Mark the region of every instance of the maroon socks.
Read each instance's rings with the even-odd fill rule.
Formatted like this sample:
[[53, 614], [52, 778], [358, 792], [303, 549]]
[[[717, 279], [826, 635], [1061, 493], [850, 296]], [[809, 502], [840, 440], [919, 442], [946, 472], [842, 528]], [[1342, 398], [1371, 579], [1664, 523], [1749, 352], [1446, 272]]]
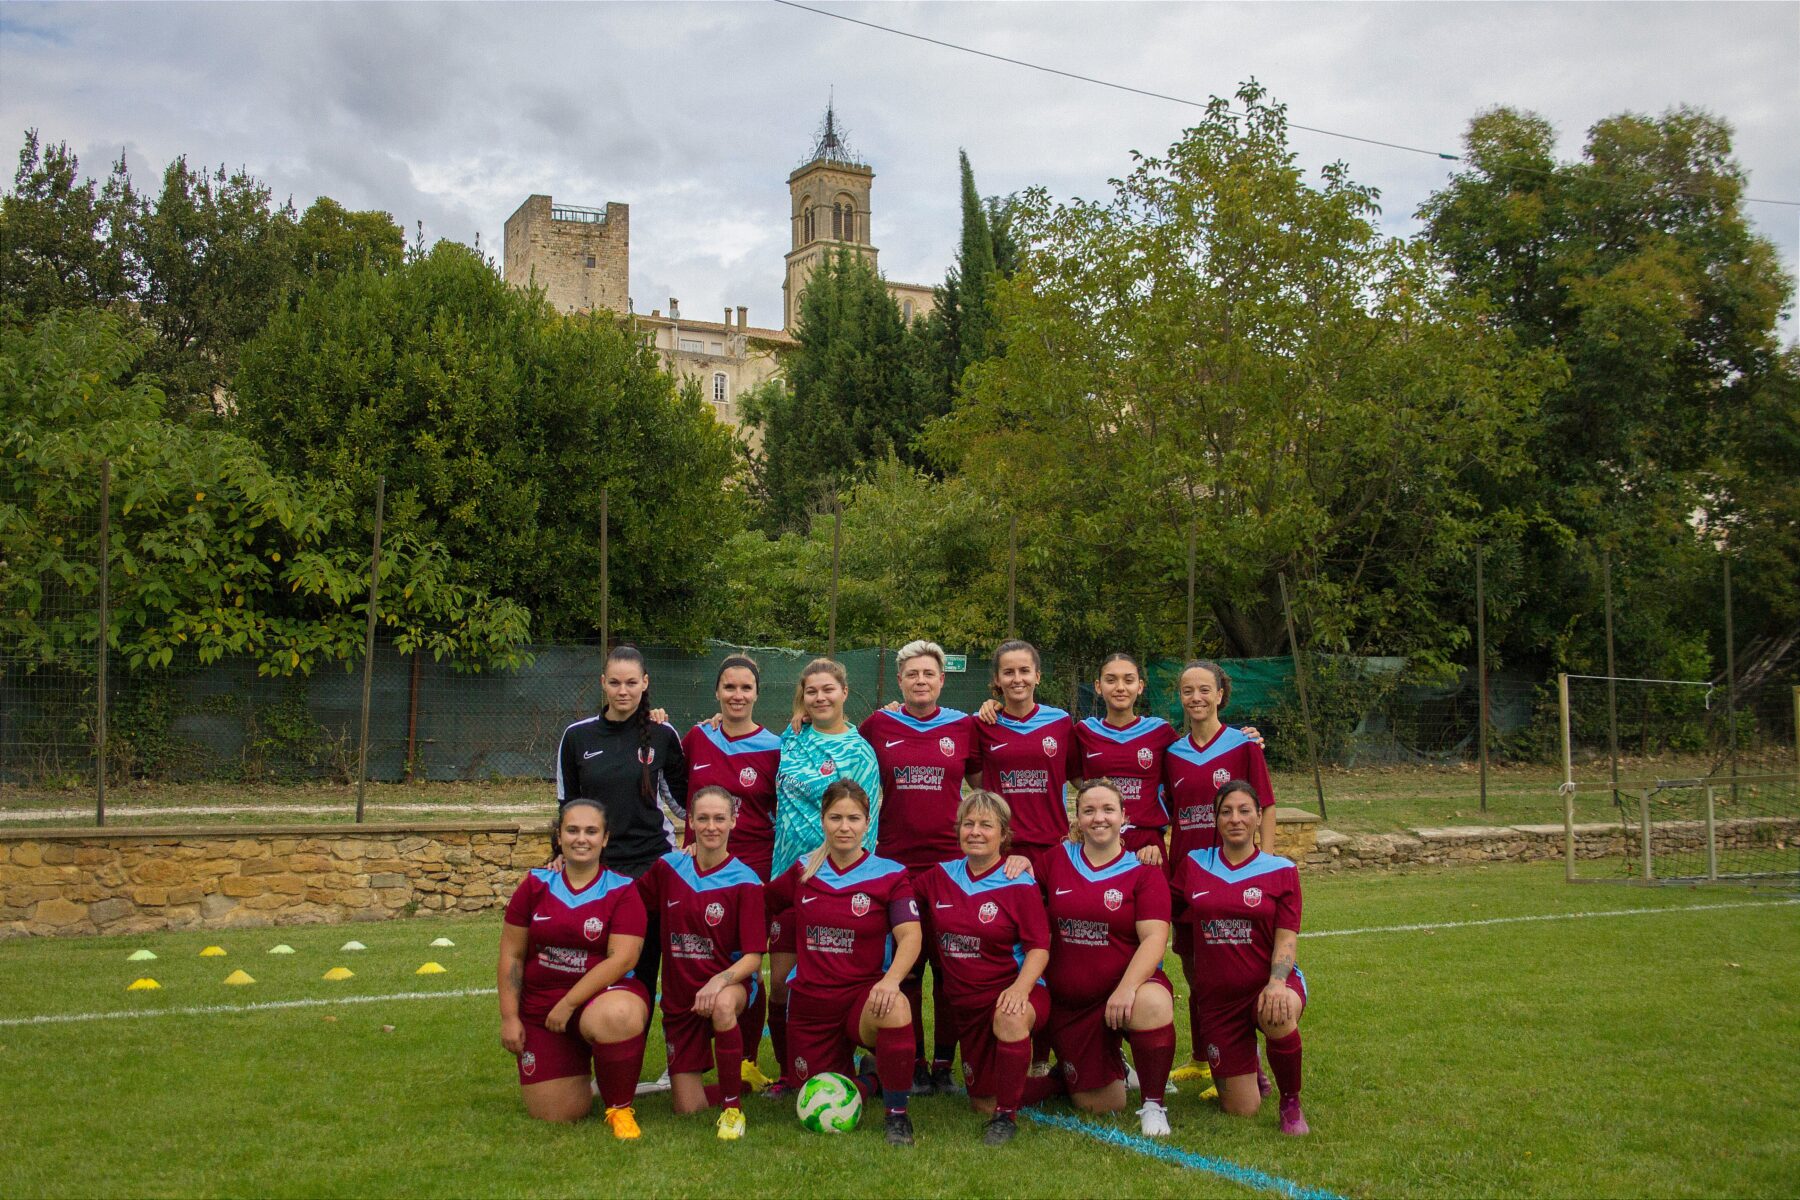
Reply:
[[792, 1087], [798, 1085], [798, 1080], [794, 1078], [787, 1051], [787, 1011], [785, 1003], [778, 1005], [772, 1002], [768, 1006], [766, 1018], [770, 1042], [776, 1058], [779, 1079], [785, 1085]]
[[1278, 1091], [1283, 1099], [1298, 1097], [1301, 1091], [1302, 1073], [1302, 1042], [1298, 1028], [1283, 1038], [1265, 1038], [1265, 1044], [1270, 1070], [1275, 1080]]
[[995, 1057], [996, 1116], [1013, 1117], [1021, 1104], [1031, 1063], [1032, 1039], [1027, 1037], [1014, 1041], [997, 1041]]
[[646, 1041], [644, 1033], [633, 1038], [613, 1043], [595, 1043], [592, 1048], [597, 1082], [602, 1100], [608, 1108], [624, 1107], [632, 1105], [644, 1058]]
[[714, 1030], [714, 1053], [720, 1096], [719, 1102], [722, 1107], [733, 1108], [740, 1106], [740, 1101], [743, 1054], [742, 1025], [738, 1024], [724, 1031]]
[[[896, 1105], [896, 1096], [909, 1094], [913, 1078], [914, 1056], [912, 1032], [911, 1028], [881, 1028], [877, 1030], [875, 1050], [876, 1068], [885, 1103], [892, 1110]], [[900, 1110], [904, 1112], [904, 1103], [899, 1103]]]
[[767, 1017], [767, 987], [757, 986], [755, 995], [739, 1018], [738, 1026], [741, 1032], [741, 1040], [744, 1051], [743, 1059], [756, 1064], [759, 1058], [762, 1037]]
[[1127, 1035], [1138, 1077], [1143, 1101], [1164, 1102], [1168, 1078], [1176, 1051], [1176, 1037], [1174, 1027], [1171, 1023], [1155, 1029], [1129, 1031]]

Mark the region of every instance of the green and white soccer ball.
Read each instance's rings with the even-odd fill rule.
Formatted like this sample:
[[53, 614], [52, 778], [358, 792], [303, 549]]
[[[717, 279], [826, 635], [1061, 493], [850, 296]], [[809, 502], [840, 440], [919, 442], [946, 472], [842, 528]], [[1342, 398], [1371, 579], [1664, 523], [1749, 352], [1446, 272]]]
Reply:
[[800, 1122], [808, 1131], [831, 1134], [850, 1132], [858, 1126], [864, 1104], [860, 1092], [852, 1080], [841, 1074], [821, 1073], [808, 1078], [799, 1091], [796, 1108]]

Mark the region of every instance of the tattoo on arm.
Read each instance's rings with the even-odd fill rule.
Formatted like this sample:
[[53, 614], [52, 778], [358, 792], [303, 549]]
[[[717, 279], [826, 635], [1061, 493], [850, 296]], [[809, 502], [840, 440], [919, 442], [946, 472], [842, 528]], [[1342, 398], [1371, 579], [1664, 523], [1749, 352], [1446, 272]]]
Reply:
[[507, 975], [508, 989], [516, 995], [522, 991], [522, 963], [514, 962], [509, 967]]
[[1293, 969], [1294, 961], [1292, 953], [1278, 953], [1274, 958], [1271, 964], [1271, 979], [1275, 981], [1285, 981]]

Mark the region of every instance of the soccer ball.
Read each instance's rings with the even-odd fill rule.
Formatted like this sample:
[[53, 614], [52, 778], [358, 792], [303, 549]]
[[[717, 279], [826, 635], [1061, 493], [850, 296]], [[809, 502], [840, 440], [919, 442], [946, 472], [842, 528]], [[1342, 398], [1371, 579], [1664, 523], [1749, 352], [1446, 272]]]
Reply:
[[850, 1132], [858, 1126], [863, 1106], [862, 1098], [856, 1084], [844, 1075], [833, 1073], [822, 1073], [813, 1076], [804, 1083], [798, 1094], [796, 1109], [801, 1124], [811, 1132], [832, 1134]]

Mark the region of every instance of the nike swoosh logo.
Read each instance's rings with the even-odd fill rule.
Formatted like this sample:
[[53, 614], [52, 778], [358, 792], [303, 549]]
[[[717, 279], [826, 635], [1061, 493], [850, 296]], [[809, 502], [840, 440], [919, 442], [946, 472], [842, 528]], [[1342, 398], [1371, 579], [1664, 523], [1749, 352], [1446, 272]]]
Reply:
[[1191, 899], [1197, 899], [1209, 893], [1209, 890], [1199, 892], [1191, 893]]
[[584, 751], [583, 758], [585, 760], [601, 755], [605, 752], [604, 749], [585, 752]]
[[1059, 895], [1069, 894], [1074, 889], [1056, 889], [1054, 894]]
[[679, 900], [672, 901], [666, 902], [666, 907], [674, 907], [680, 904]]
[[995, 750], [1003, 748], [1011, 743], [993, 742], [990, 748]]
[[801, 897], [801, 903], [804, 904], [814, 902], [812, 901], [818, 897]]
[[899, 740], [889, 741], [884, 742], [884, 748], [890, 748], [903, 743], [904, 739]]
[[951, 903], [937, 902], [934, 906], [939, 909], [943, 909], [952, 907]]
[[1095, 752], [1087, 752], [1086, 757], [1088, 758], [1099, 757], [1105, 752], [1097, 751]]
[[533, 921], [545, 921], [551, 919], [549, 916], [538, 915], [534, 915]]

